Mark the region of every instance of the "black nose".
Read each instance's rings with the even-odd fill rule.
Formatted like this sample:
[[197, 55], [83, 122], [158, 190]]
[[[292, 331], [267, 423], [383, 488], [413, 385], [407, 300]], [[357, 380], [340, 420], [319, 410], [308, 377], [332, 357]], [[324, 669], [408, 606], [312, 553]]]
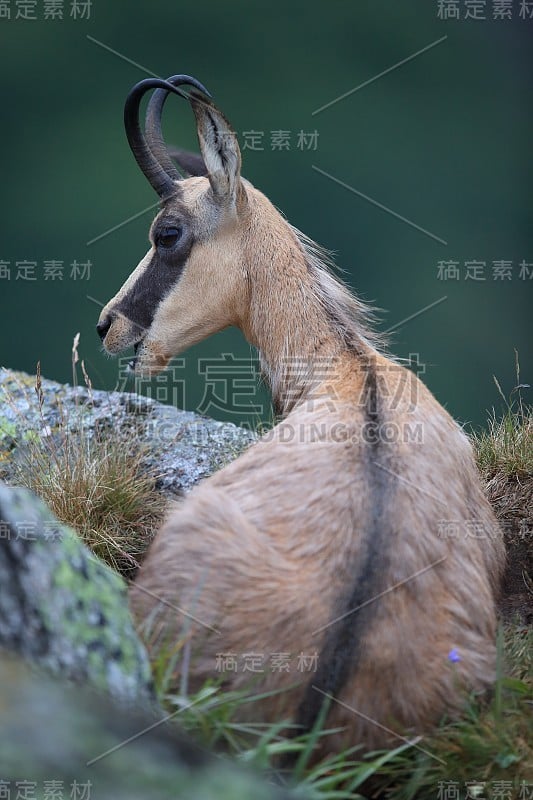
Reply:
[[103, 340], [107, 334], [111, 326], [112, 322], [112, 316], [107, 316], [96, 325], [96, 329], [101, 339]]

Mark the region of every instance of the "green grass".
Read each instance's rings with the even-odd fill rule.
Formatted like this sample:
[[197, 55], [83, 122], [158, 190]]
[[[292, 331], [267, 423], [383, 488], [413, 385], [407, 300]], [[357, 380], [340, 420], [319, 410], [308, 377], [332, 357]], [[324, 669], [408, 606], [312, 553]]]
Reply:
[[475, 451], [479, 469], [486, 481], [496, 477], [531, 478], [533, 471], [533, 408], [523, 400], [522, 390], [530, 388], [528, 384], [521, 383], [518, 356], [515, 352], [515, 364], [516, 384], [507, 398], [495, 376], [494, 381], [503, 403], [503, 412], [498, 413], [494, 408], [489, 412], [487, 428], [472, 432], [471, 436]]
[[498, 800], [528, 800], [533, 794], [533, 682], [532, 677], [533, 633], [524, 627], [509, 625], [500, 630], [498, 645], [499, 674], [490, 701], [473, 696], [468, 701], [462, 719], [444, 722], [432, 736], [417, 739], [413, 745], [401, 743], [396, 749], [362, 756], [355, 748], [317, 764], [312, 763], [311, 754], [318, 738], [330, 735], [322, 719], [310, 735], [292, 738], [289, 726], [282, 720], [275, 726], [245, 724], [238, 722], [239, 705], [254, 701], [243, 693], [227, 692], [210, 682], [194, 695], [168, 693], [168, 679], [182, 653], [175, 649], [173, 660], [167, 655], [159, 656], [154, 671], [161, 702], [182, 726], [205, 745], [269, 772], [276, 772], [281, 757], [293, 754], [296, 763], [291, 773], [282, 773], [283, 781], [304, 798], [355, 798], [379, 796], [397, 800], [467, 800], [467, 787], [484, 787], [477, 797]]
[[503, 410], [498, 414], [494, 409], [490, 411], [487, 429], [472, 432], [471, 436], [477, 461], [487, 496], [502, 527], [506, 543], [508, 560], [507, 581], [508, 587], [513, 582], [516, 599], [520, 593], [529, 598], [528, 607], [518, 599], [518, 614], [524, 619], [530, 618], [533, 593], [533, 579], [530, 566], [533, 560], [533, 407], [524, 401], [521, 393], [530, 386], [520, 382], [520, 366], [516, 358], [516, 385], [507, 398], [503, 392], [498, 381], [494, 379], [503, 402]]
[[521, 404], [520, 406], [510, 405], [499, 418], [493, 410], [488, 421], [488, 429], [472, 433], [472, 439], [479, 469], [487, 481], [498, 475], [503, 479], [507, 477], [524, 478], [530, 478], [533, 473], [533, 414], [531, 408]]

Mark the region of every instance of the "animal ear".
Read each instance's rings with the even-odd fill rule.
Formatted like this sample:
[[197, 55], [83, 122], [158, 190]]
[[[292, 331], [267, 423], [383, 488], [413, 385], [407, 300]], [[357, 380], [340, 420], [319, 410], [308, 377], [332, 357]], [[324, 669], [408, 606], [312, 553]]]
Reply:
[[190, 151], [187, 151], [170, 147], [168, 150], [171, 157], [184, 172], [189, 176], [205, 176], [209, 173], [201, 155]]
[[211, 186], [215, 195], [220, 202], [229, 205], [236, 205], [240, 182], [241, 156], [237, 138], [229, 123], [224, 116], [205, 96], [192, 91], [189, 96], [197, 123], [197, 130], [201, 151]]

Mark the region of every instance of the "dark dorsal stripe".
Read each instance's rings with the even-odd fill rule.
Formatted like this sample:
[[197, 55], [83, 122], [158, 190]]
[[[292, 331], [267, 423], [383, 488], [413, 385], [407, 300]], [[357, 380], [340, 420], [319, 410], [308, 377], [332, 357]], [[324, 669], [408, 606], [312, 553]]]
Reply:
[[379, 427], [383, 420], [375, 361], [369, 357], [365, 382], [364, 411], [366, 436], [362, 445], [365, 472], [368, 477], [368, 490], [371, 502], [371, 507], [364, 534], [363, 555], [354, 566], [354, 583], [352, 589], [332, 614], [332, 618], [348, 613], [346, 617], [333, 624], [326, 632], [316, 671], [309, 682], [298, 710], [296, 721], [299, 726], [297, 733], [308, 732], [313, 728], [325, 700], [324, 693], [338, 698], [349, 677], [356, 672], [361, 657], [365, 636], [378, 610], [379, 600], [353, 611], [380, 593], [385, 588], [383, 577], [387, 572], [387, 539], [388, 535], [387, 508], [390, 502], [391, 479], [389, 473], [376, 465], [385, 463], [385, 445], [379, 440]]

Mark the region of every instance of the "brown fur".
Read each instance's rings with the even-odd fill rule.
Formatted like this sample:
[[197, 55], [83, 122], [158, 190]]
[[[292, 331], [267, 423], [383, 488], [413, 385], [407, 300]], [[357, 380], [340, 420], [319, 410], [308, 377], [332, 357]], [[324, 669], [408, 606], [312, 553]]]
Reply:
[[[192, 649], [189, 682], [192, 689], [220, 676], [216, 658], [229, 653], [240, 659], [238, 671], [224, 673], [227, 688], [250, 688], [255, 693], [279, 689], [275, 697], [242, 706], [241, 716], [258, 722], [293, 718], [308, 727], [329, 686], [335, 687], [327, 725], [345, 729], [322, 743], [325, 753], [358, 743], [369, 749], [397, 742], [395, 734], [421, 733], [463, 706], [466, 691], [487, 689], [495, 675], [495, 597], [505, 557], [500, 529], [481, 489], [468, 438], [413, 373], [381, 354], [368, 326], [367, 311], [329, 272], [311, 243], [295, 231], [260, 192], [240, 178], [236, 138], [225, 145], [233, 150], [225, 178], [193, 177], [179, 183], [179, 200], [167, 202], [156, 221], [173, 215], [182, 203], [193, 221], [195, 241], [181, 276], [155, 309], [151, 327], [140, 337], [127, 313], [116, 311], [154, 255], [155, 245], [120, 292], [106, 307], [100, 320], [113, 319], [104, 344], [111, 353], [140, 340], [136, 371], [154, 373], [186, 348], [227, 325], [237, 325], [258, 350], [282, 422], [241, 456], [197, 487], [172, 512], [153, 543], [131, 593], [131, 610], [154, 652], [186, 637]], [[223, 168], [202, 130], [202, 116], [197, 114], [203, 155], [212, 172]], [[241, 670], [244, 655], [262, 653], [264, 672], [255, 675]], [[299, 655], [318, 652], [318, 672], [304, 672], [295, 667]], [[291, 654], [290, 671], [272, 671], [269, 657], [280, 653]], [[441, 520], [457, 521], [457, 536], [443, 537]], [[448, 655], [455, 649], [461, 659], [453, 664]]]

